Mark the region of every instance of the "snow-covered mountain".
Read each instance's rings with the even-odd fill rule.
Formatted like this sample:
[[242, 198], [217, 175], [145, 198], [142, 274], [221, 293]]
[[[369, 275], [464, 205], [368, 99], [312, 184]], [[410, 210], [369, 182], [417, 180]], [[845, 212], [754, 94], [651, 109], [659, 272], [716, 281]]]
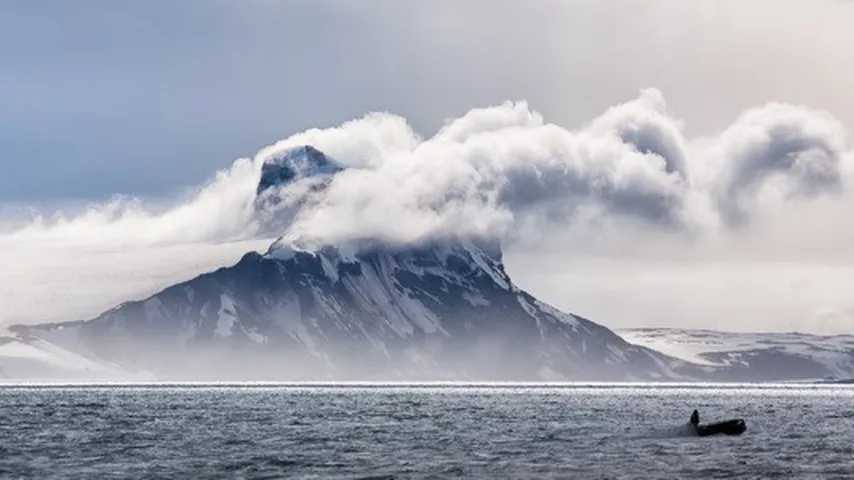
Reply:
[[[249, 252], [236, 264], [170, 287], [146, 299], [124, 303], [88, 321], [11, 327], [14, 336], [0, 337], [0, 379], [95, 380], [153, 378], [163, 379], [312, 380], [637, 380], [776, 381], [854, 378], [854, 336], [820, 336], [791, 333], [732, 333], [703, 330], [631, 329], [616, 333], [589, 320], [554, 309], [515, 285], [505, 270], [499, 244], [484, 238], [440, 238], [404, 246], [363, 239], [356, 245], [309, 246], [279, 238], [265, 253]], [[265, 233], [284, 231], [295, 216], [323, 198], [324, 189], [343, 168], [311, 146], [301, 146], [263, 164], [253, 204]]]
[[[499, 244], [483, 239], [443, 238], [401, 247], [378, 242], [349, 246], [300, 247], [280, 239], [264, 254], [249, 252], [237, 264], [170, 287], [146, 299], [124, 303], [88, 321], [13, 327], [16, 333], [136, 371], [151, 372], [159, 378], [209, 379], [566, 380], [673, 380], [694, 378], [697, 370], [689, 364], [627, 342], [607, 328], [583, 318], [556, 310], [514, 285], [504, 268]], [[272, 227], [283, 224], [324, 188], [341, 167], [315, 148], [299, 147], [263, 165], [255, 206]]]
[[650, 348], [674, 357], [713, 369], [715, 379], [726, 381], [770, 381], [854, 379], [854, 335], [840, 335], [826, 336], [798, 333], [746, 333], [660, 328], [620, 329], [619, 334], [627, 341]]
[[169, 288], [145, 300], [126, 303], [89, 321], [15, 328], [19, 331], [74, 351], [119, 363], [129, 369], [150, 371], [160, 378], [322, 379], [457, 379], [526, 380], [559, 379], [662, 380], [679, 378], [679, 363], [646, 348], [631, 345], [603, 326], [554, 309], [515, 286], [503, 268], [497, 247], [466, 241], [438, 243], [396, 250], [380, 247], [348, 255], [330, 247], [314, 252], [275, 246], [266, 254], [248, 253], [233, 267], [223, 268]]

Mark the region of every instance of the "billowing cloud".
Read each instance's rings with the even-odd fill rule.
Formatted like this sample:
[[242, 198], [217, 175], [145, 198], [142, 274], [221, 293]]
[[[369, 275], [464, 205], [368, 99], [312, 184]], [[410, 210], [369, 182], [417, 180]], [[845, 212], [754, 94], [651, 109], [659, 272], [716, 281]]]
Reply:
[[[839, 190], [842, 184], [841, 160], [845, 146], [842, 126], [826, 113], [789, 105], [772, 104], [746, 112], [717, 138], [697, 143], [684, 137], [682, 123], [669, 114], [661, 92], [648, 88], [636, 99], [611, 108], [581, 129], [569, 130], [546, 122], [523, 101], [475, 110], [447, 123], [433, 138], [421, 139], [397, 116], [375, 114], [328, 130], [314, 130], [295, 136], [261, 152], [259, 162], [279, 157], [298, 144], [311, 143], [348, 168], [334, 177], [321, 196], [300, 211], [284, 235], [294, 241], [335, 243], [366, 238], [406, 243], [448, 234], [504, 235], [524, 224], [568, 226], [583, 220], [629, 220], [670, 228], [714, 229], [719, 225], [742, 225], [761, 204], [789, 202]], [[304, 185], [289, 185], [283, 195], [293, 198]]]
[[781, 104], [770, 104], [764, 107], [750, 110], [741, 115], [734, 124], [722, 133], [710, 152], [714, 163], [713, 194], [723, 217], [727, 222], [736, 224], [745, 222], [758, 201], [765, 197], [787, 200], [797, 197], [811, 197], [836, 190], [842, 185], [841, 159], [845, 153], [845, 133], [841, 124], [828, 114], [801, 107]]
[[[406, 243], [447, 234], [503, 235], [519, 221], [531, 216], [567, 224], [584, 211], [631, 217], [657, 224], [682, 224], [682, 200], [688, 190], [684, 143], [679, 122], [668, 116], [660, 92], [646, 89], [639, 99], [613, 108], [581, 130], [573, 131], [545, 122], [522, 101], [474, 111], [447, 123], [432, 139], [420, 139], [395, 116], [371, 115], [337, 128], [298, 135], [261, 152], [262, 162], [283, 155], [297, 144], [310, 143], [348, 168], [334, 177], [319, 200], [298, 214], [286, 234], [296, 240], [335, 243], [352, 239], [367, 238]], [[284, 195], [293, 197], [292, 190], [305, 188], [297, 182]]]
[[643, 89], [638, 99], [611, 108], [592, 123], [591, 130], [604, 135], [613, 135], [639, 152], [649, 154], [655, 154], [665, 160], [667, 172], [677, 172], [685, 176], [686, 170], [686, 155], [681, 122], [675, 120], [667, 114], [665, 99], [658, 89]]
[[[597, 238], [597, 226], [606, 225], [609, 239], [598, 248], [637, 248], [653, 237], [689, 231], [693, 239], [736, 235], [751, 223], [836, 194], [849, 201], [845, 187], [853, 171], [842, 126], [828, 114], [801, 107], [773, 104], [747, 111], [717, 137], [698, 139], [686, 138], [681, 121], [670, 114], [661, 92], [648, 88], [636, 99], [614, 106], [578, 130], [547, 123], [523, 101], [474, 110], [447, 122], [433, 137], [421, 138], [402, 117], [376, 112], [333, 128], [306, 130], [262, 149], [251, 159], [241, 159], [191, 194], [170, 203], [121, 198], [72, 213], [37, 216], [27, 224], [0, 222], [0, 261], [14, 267], [15, 280], [0, 285], [0, 303], [13, 306], [0, 312], [0, 322], [72, 319], [97, 313], [97, 309], [155, 289], [234, 258], [242, 248], [264, 248], [275, 237], [308, 244], [376, 240], [405, 244], [447, 235], [484, 235], [517, 240], [526, 235], [536, 238], [570, 230], [585, 238]], [[309, 175], [295, 179], [276, 191], [277, 202], [258, 201], [255, 196], [263, 165], [302, 145], [312, 145], [342, 168], [324, 169], [322, 178]], [[56, 293], [83, 287], [90, 289], [70, 302], [47, 305], [32, 300], [44, 297], [46, 284]], [[141, 272], [154, 281], [128, 282]], [[80, 282], [79, 271], [89, 265], [86, 282]], [[634, 245], [622, 243], [630, 232]]]
[[[154, 208], [137, 199], [120, 198], [87, 208], [75, 215], [37, 216], [29, 225], [4, 233], [1, 241], [87, 243], [93, 238], [114, 247], [233, 241], [278, 234], [330, 243], [361, 238], [374, 238], [405, 243], [448, 234], [504, 235], [519, 223], [533, 218], [566, 226], [581, 218], [619, 218], [674, 227], [715, 224], [696, 217], [696, 204], [711, 204], [712, 212], [730, 225], [745, 220], [761, 198], [776, 195], [785, 202], [839, 190], [843, 184], [842, 159], [846, 152], [843, 126], [827, 114], [800, 107], [775, 104], [747, 111], [719, 136], [690, 149], [680, 121], [669, 114], [661, 92], [647, 88], [638, 98], [611, 108], [585, 126], [574, 131], [546, 122], [523, 101], [474, 110], [448, 122], [434, 137], [423, 139], [399, 116], [377, 112], [332, 128], [307, 130], [260, 150], [253, 159], [240, 159], [201, 188], [167, 208]], [[271, 213], [254, 202], [261, 166], [302, 145], [313, 145], [342, 167], [320, 190], [314, 177], [289, 183], [279, 193], [286, 206], [301, 208], [280, 232], [267, 229]]]

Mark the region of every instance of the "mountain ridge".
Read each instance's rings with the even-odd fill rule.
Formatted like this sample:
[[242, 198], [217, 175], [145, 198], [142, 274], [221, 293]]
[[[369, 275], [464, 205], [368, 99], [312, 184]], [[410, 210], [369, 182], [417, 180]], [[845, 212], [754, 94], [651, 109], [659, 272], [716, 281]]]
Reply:
[[707, 367], [715, 368], [723, 381], [754, 381], [759, 378], [764, 381], [824, 380], [841, 380], [854, 378], [854, 335], [821, 335], [796, 332], [734, 332], [703, 329], [663, 328], [634, 328], [616, 330], [628, 341], [651, 348], [676, 358]]

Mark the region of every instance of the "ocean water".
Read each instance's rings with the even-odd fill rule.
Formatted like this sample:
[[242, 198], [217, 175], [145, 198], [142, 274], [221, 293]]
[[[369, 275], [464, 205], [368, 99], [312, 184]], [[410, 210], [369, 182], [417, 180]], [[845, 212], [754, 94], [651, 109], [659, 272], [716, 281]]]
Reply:
[[[854, 478], [854, 386], [546, 385], [344, 385], [161, 385], [153, 386], [0, 386], [0, 477], [7, 478], [661, 478]], [[694, 407], [700, 410], [701, 422], [738, 417], [747, 419], [748, 431], [739, 437], [693, 437], [685, 426]]]

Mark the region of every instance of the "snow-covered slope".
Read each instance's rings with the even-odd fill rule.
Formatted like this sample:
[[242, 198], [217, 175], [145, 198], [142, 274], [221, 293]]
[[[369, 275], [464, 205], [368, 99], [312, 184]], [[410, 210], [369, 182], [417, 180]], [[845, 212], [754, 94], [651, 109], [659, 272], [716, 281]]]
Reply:
[[626, 340], [690, 362], [716, 368], [714, 376], [721, 380], [767, 381], [780, 380], [847, 379], [854, 378], [854, 335], [823, 336], [799, 333], [745, 333], [661, 328], [619, 329], [619, 334]]
[[[499, 245], [484, 239], [445, 238], [404, 246], [362, 242], [358, 247], [338, 245], [309, 249], [279, 239], [266, 254], [248, 253], [238, 263], [166, 289], [150, 298], [121, 305], [89, 321], [15, 328], [16, 332], [77, 352], [115, 362], [128, 369], [152, 371], [161, 378], [299, 379], [612, 380], [685, 380], [697, 371], [688, 364], [626, 342], [604, 326], [557, 310], [517, 287], [504, 270]], [[286, 222], [325, 188], [340, 168], [322, 153], [306, 145], [264, 165], [255, 206], [272, 227]]]
[[265, 256], [250, 252], [237, 264], [169, 288], [143, 301], [126, 303], [90, 321], [16, 328], [21, 332], [73, 350], [113, 361], [132, 369], [152, 370], [161, 378], [322, 379], [464, 379], [523, 380], [563, 379], [660, 380], [684, 378], [677, 371], [681, 364], [650, 350], [631, 345], [603, 326], [554, 309], [515, 286], [502, 267], [499, 251], [471, 241], [437, 243], [403, 249], [376, 248], [345, 256], [332, 247], [313, 252], [273, 247]]
[[124, 371], [116, 365], [90, 358], [64, 349], [38, 338], [22, 338], [7, 336], [0, 336], [0, 383], [23, 381], [99, 381], [138, 378], [143, 379], [144, 375]]

